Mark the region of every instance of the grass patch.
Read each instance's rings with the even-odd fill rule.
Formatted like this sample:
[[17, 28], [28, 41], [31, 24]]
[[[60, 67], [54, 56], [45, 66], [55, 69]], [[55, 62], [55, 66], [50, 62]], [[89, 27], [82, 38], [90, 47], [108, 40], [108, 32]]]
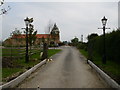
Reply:
[[22, 70], [23, 69], [17, 68], [2, 68], [2, 78], [8, 77], [9, 76], [13, 74]]
[[48, 52], [48, 57], [50, 57], [55, 54], [61, 51], [60, 49], [49, 49]]
[[28, 68], [32, 67], [38, 63], [41, 61], [37, 59], [37, 61], [35, 57], [35, 59], [30, 59], [29, 57], [29, 62], [27, 63], [25, 63], [25, 58], [22, 59], [16, 60], [13, 62], [16, 63], [18, 65], [23, 67], [24, 68]]
[[[94, 54], [93, 58], [92, 62], [93, 62], [105, 72], [109, 75], [116, 81], [120, 84], [120, 71], [119, 68], [120, 70], [120, 65], [117, 63], [113, 61], [109, 60], [107, 60], [107, 64], [103, 64], [102, 61], [102, 59], [98, 54], [94, 53], [93, 56]], [[82, 49], [80, 51], [87, 59], [88, 55], [88, 52]]]
[[86, 51], [82, 49], [80, 49], [81, 54], [83, 54], [87, 59], [88, 55], [87, 51]]

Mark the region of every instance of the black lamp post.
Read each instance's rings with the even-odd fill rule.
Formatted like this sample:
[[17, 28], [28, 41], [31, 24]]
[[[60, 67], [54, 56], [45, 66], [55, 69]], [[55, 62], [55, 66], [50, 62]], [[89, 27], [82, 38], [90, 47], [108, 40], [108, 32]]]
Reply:
[[26, 26], [26, 51], [25, 62], [27, 63], [29, 61], [28, 50], [28, 30], [29, 22], [29, 18], [27, 17], [28, 18], [24, 19]]
[[101, 19], [103, 26], [103, 38], [104, 36], [103, 43], [103, 54], [104, 52], [103, 57], [103, 64], [106, 64], [106, 51], [105, 38], [105, 28], [107, 21], [107, 20], [104, 15], [103, 19]]
[[106, 48], [105, 35], [105, 29], [109, 29], [111, 28], [106, 28], [107, 19], [106, 19], [104, 15], [103, 19], [101, 19], [103, 27], [104, 28], [97, 28], [99, 29], [103, 29], [103, 54], [102, 63], [105, 64], [106, 64]]

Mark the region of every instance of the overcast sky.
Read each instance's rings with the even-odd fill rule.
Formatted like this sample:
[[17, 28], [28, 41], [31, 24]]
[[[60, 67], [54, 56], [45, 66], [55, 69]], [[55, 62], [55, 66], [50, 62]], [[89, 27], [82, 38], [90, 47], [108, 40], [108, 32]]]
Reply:
[[[28, 17], [32, 17], [34, 18], [34, 22], [33, 23], [35, 27], [35, 28], [38, 32], [38, 34], [44, 34], [45, 32], [46, 27], [50, 20], [52, 23], [56, 23], [58, 27], [60, 30], [60, 37], [61, 41], [65, 41], [65, 40], [69, 41], [76, 36], [76, 38], [77, 36], [80, 40], [82, 33], [84, 37], [84, 41], [86, 41], [86, 39], [87, 35], [93, 33], [97, 33], [100, 35], [102, 34], [102, 30], [97, 29], [98, 27], [102, 27], [101, 20], [103, 16], [106, 16], [107, 20], [108, 18], [107, 27], [108, 27], [112, 28], [110, 30], [106, 30], [106, 32], [109, 32], [118, 27], [118, 2], [6, 2], [3, 7], [7, 7], [8, 4], [11, 8], [11, 10], [5, 15], [3, 15], [1, 19], [2, 19], [2, 38], [0, 38], [0, 39], [4, 40], [9, 37], [11, 32], [15, 30], [15, 28], [16, 28], [20, 29], [25, 27], [24, 20], [24, 18]], [[112, 1], [114, 0], [110, 0]]]

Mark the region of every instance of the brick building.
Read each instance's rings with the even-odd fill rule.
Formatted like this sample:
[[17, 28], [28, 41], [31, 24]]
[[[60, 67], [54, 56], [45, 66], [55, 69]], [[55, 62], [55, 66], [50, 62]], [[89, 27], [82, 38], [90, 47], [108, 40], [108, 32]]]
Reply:
[[[43, 40], [49, 44], [50, 45], [56, 45], [60, 43], [60, 34], [59, 36], [60, 32], [59, 29], [55, 23], [53, 27], [51, 30], [50, 34], [37, 34], [36, 37], [37, 37], [35, 43], [36, 45], [40, 45], [43, 41]], [[25, 34], [21, 34], [19, 35], [14, 35], [11, 37], [5, 40], [4, 43], [6, 45], [20, 46], [25, 46], [26, 42], [25, 43], [26, 38], [25, 40], [26, 36]]]

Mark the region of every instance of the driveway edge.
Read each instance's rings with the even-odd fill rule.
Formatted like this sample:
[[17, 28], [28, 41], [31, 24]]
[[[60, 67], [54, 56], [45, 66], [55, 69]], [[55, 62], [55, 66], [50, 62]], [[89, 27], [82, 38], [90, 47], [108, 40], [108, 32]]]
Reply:
[[5, 88], [12, 88], [16, 86], [20, 83], [26, 78], [33, 72], [41, 66], [47, 62], [46, 59], [42, 61], [33, 67], [22, 74], [16, 78], [11, 81], [4, 84], [0, 86], [0, 89]]
[[106, 81], [108, 85], [109, 85], [113, 88], [118, 88], [118, 90], [120, 90], [120, 85], [109, 76], [99, 68], [91, 61], [89, 59], [88, 62], [93, 69]]

